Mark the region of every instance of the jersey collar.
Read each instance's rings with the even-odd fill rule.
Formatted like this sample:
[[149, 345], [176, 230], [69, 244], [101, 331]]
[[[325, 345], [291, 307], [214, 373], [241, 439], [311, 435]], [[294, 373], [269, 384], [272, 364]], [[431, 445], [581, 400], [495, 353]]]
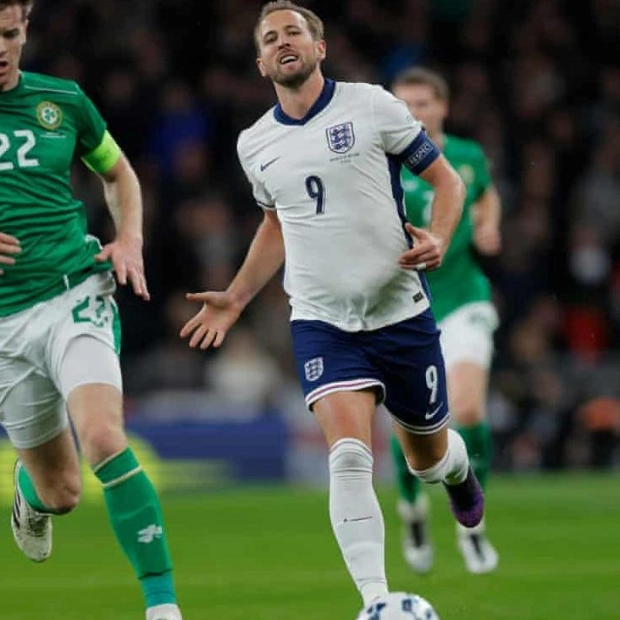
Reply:
[[304, 117], [300, 119], [296, 119], [289, 116], [283, 111], [279, 103], [274, 108], [274, 117], [277, 122], [287, 125], [304, 125], [327, 107], [333, 97], [335, 91], [336, 81], [326, 78], [323, 88], [320, 95]]

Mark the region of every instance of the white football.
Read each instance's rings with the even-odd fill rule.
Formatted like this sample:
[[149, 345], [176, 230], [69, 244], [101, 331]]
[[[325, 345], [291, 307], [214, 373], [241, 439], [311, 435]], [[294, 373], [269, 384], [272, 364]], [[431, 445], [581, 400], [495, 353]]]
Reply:
[[394, 592], [377, 599], [369, 606], [363, 609], [358, 615], [356, 620], [441, 620], [430, 603], [419, 595], [401, 592]]

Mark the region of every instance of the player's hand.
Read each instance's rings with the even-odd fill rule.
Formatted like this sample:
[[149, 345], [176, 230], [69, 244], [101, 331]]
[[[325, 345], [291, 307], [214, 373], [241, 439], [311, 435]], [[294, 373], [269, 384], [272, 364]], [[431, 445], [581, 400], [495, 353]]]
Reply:
[[401, 254], [399, 261], [400, 267], [404, 269], [425, 270], [433, 270], [438, 268], [441, 264], [445, 250], [443, 240], [426, 229], [415, 227], [410, 223], [406, 223], [405, 228], [414, 241], [414, 247]]
[[499, 229], [493, 225], [479, 225], [474, 228], [474, 244], [477, 250], [482, 254], [488, 256], [492, 256], [498, 254], [501, 249], [501, 235]]
[[[15, 264], [15, 258], [12, 256], [21, 252], [21, 247], [18, 239], [10, 235], [0, 232], [0, 264], [11, 265]], [[5, 272], [0, 266], [0, 276]]]
[[202, 302], [202, 309], [184, 325], [180, 332], [182, 339], [191, 335], [189, 345], [192, 349], [198, 346], [204, 350], [211, 346], [218, 348], [222, 343], [228, 331], [237, 320], [242, 311], [243, 307], [230, 292], [203, 292], [201, 293], [189, 293], [185, 296], [192, 301]]
[[95, 255], [95, 260], [99, 262], [110, 260], [113, 265], [117, 280], [123, 287], [129, 281], [135, 294], [145, 300], [150, 300], [150, 295], [148, 291], [144, 268], [142, 252], [142, 241], [138, 239], [120, 238], [104, 246], [101, 252]]

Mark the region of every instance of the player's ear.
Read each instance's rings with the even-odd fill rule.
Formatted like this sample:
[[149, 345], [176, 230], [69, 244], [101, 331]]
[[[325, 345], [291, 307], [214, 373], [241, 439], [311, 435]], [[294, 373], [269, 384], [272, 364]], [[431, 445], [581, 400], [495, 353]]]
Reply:
[[442, 120], [444, 120], [448, 117], [449, 111], [449, 104], [447, 100], [444, 100], [440, 103], [442, 103]]
[[260, 73], [262, 77], [267, 77], [267, 73], [262, 60], [259, 56], [256, 60], [257, 66]]
[[316, 47], [318, 59], [321, 61], [325, 59], [326, 57], [326, 44], [325, 40], [320, 40], [316, 42]]

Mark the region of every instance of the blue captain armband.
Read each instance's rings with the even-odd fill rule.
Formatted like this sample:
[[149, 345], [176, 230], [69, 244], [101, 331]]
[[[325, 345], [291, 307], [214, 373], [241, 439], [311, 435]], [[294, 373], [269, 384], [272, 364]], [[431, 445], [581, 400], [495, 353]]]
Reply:
[[109, 132], [105, 131], [100, 144], [93, 151], [82, 157], [82, 161], [92, 170], [97, 173], [103, 174], [110, 170], [115, 165], [119, 159], [121, 154], [121, 149]]
[[421, 131], [411, 144], [401, 153], [398, 156], [399, 161], [412, 172], [417, 175], [421, 173], [440, 156], [440, 152], [436, 145], [429, 138], [425, 131]]

